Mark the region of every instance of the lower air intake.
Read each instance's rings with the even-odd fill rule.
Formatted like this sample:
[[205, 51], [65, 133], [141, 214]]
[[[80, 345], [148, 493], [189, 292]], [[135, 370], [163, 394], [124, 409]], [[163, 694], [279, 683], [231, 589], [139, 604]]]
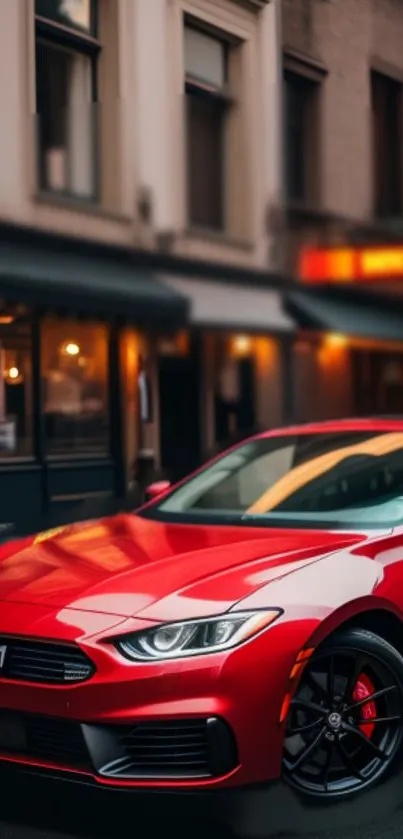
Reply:
[[205, 778], [217, 777], [226, 774], [236, 767], [238, 761], [235, 740], [232, 732], [225, 722], [216, 718], [143, 723], [133, 726], [123, 726], [120, 732], [119, 741], [123, 754], [118, 760], [113, 761], [101, 769], [101, 774], [112, 777], [125, 779], [144, 778], [156, 779]]

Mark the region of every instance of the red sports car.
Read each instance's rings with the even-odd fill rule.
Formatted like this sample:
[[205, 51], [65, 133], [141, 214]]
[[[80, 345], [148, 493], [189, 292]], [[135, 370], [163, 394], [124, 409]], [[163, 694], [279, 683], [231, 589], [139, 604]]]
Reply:
[[327, 821], [346, 809], [379, 812], [403, 800], [400, 773], [403, 749], [403, 420], [343, 420], [288, 428], [255, 436], [220, 456], [174, 487], [153, 487], [154, 498], [136, 513], [71, 526], [3, 546], [0, 553], [0, 761], [9, 776], [12, 767], [92, 783], [95, 787], [129, 791], [136, 800], [160, 804], [173, 799], [177, 814], [192, 807], [195, 815], [228, 825], [238, 835], [264, 836], [325, 812]]

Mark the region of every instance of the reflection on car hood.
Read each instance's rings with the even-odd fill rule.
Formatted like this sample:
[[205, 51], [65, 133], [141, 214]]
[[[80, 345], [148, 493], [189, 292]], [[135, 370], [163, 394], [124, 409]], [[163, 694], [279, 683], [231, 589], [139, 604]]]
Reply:
[[127, 617], [139, 615], [152, 617], [150, 610], [156, 602], [165, 604], [164, 613], [178, 617], [214, 614], [250, 595], [265, 582], [278, 579], [299, 567], [333, 551], [349, 548], [363, 540], [366, 534], [302, 530], [270, 529], [240, 526], [198, 526], [155, 522], [133, 515], [122, 515], [111, 518], [68, 527], [52, 535], [31, 542], [5, 546], [0, 552], [0, 600], [4, 602], [25, 603], [75, 609]]

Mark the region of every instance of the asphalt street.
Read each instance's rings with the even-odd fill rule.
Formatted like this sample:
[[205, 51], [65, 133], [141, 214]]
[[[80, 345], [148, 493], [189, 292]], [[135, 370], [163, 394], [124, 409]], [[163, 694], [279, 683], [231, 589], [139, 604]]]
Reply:
[[[128, 804], [123, 806], [112, 804], [100, 807], [85, 795], [79, 798], [57, 794], [50, 788], [46, 802], [43, 797], [38, 798], [26, 785], [20, 785], [11, 792], [1, 783], [1, 800], [0, 839], [119, 839], [129, 837], [140, 839], [161, 839], [165, 836], [169, 839], [192, 835], [192, 839], [228, 839], [221, 833], [214, 834], [210, 828], [188, 829], [178, 829], [174, 817], [169, 824], [165, 822], [156, 830], [150, 827], [148, 820], [139, 815], [135, 807]], [[344, 828], [337, 832], [330, 830], [325, 833], [304, 835], [304, 839], [362, 839], [364, 831], [367, 839], [403, 839], [403, 808], [400, 812], [367, 825], [348, 831]], [[283, 835], [280, 839], [292, 839]]]
[[[77, 831], [71, 832], [71, 824], [67, 833], [63, 827], [63, 816], [61, 813], [60, 825], [54, 825], [50, 828], [46, 827], [46, 819], [42, 822], [41, 826], [26, 824], [24, 817], [13, 821], [0, 821], [0, 839], [82, 839], [82, 831], [78, 824]], [[375, 824], [370, 829], [366, 829], [365, 833], [366, 839], [400, 839], [403, 835], [403, 812], [399, 817], [395, 817], [389, 821]], [[108, 836], [108, 839], [117, 839], [137, 836], [141, 839], [149, 839], [149, 834], [144, 824], [143, 829], [139, 829], [135, 819], [133, 819], [133, 830], [129, 831], [129, 825], [121, 826], [120, 831], [116, 826], [113, 833], [102, 830], [100, 834], [98, 827], [86, 835], [94, 839], [100, 839], [100, 836]], [[361, 828], [351, 832], [327, 833], [325, 839], [362, 839], [363, 832]], [[166, 836], [170, 839], [176, 837], [175, 829], [166, 827]], [[207, 830], [200, 834], [200, 839], [212, 839], [211, 830]], [[317, 833], [312, 839], [323, 839]], [[192, 830], [192, 839], [195, 839], [196, 835]], [[158, 839], [162, 839], [163, 833], [161, 832]]]

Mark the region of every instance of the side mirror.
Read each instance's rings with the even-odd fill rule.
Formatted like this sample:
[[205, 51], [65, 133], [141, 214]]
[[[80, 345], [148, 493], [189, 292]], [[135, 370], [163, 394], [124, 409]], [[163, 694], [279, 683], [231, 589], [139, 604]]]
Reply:
[[165, 480], [161, 480], [153, 483], [146, 488], [145, 495], [145, 500], [148, 502], [153, 500], [170, 489], [171, 485], [170, 481]]

